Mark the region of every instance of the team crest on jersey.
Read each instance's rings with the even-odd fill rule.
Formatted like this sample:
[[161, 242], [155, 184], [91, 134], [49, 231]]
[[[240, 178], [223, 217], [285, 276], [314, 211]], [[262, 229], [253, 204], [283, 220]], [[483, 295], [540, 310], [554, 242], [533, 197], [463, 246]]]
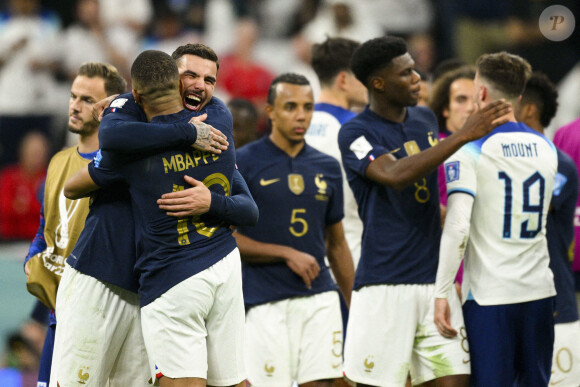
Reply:
[[435, 132], [431, 131], [429, 132], [428, 133], [428, 141], [429, 143], [432, 147], [438, 144], [439, 142], [437, 137], [434, 137], [434, 133]]
[[288, 184], [290, 191], [296, 195], [301, 195], [304, 190], [304, 180], [302, 175], [298, 174], [289, 174], [288, 177]]
[[320, 174], [316, 174], [314, 181], [318, 191], [315, 197], [318, 200], [324, 201], [328, 201], [328, 197], [327, 192], [328, 185], [324, 178], [323, 174], [318, 173]]
[[119, 98], [115, 100], [110, 104], [110, 108], [120, 108], [124, 106], [124, 104], [129, 100], [126, 98]]
[[404, 143], [405, 152], [406, 151], [408, 156], [411, 156], [417, 154], [421, 152], [421, 150], [416, 141], [414, 140], [412, 140], [410, 141]]
[[445, 171], [446, 183], [450, 183], [459, 179], [459, 161], [454, 161], [445, 164]]

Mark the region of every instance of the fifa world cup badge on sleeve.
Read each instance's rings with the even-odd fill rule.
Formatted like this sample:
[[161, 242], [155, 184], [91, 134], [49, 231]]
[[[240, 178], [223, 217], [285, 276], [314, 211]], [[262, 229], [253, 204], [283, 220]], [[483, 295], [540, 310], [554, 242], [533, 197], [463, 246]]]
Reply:
[[445, 173], [446, 183], [450, 183], [459, 179], [459, 161], [454, 161], [445, 164]]

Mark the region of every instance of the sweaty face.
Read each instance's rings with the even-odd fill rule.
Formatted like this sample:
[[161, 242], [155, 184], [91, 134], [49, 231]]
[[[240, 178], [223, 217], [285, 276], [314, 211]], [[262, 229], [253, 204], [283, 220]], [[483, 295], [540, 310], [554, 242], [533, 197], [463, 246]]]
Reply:
[[475, 103], [474, 98], [475, 92], [475, 88], [473, 80], [464, 78], [453, 81], [449, 88], [449, 107], [443, 110], [442, 114], [446, 119], [446, 124], [447, 128], [450, 132], [454, 132], [462, 127], [469, 116], [475, 109]]
[[192, 111], [199, 111], [209, 102], [213, 95], [217, 79], [217, 64], [209, 59], [204, 59], [198, 56], [186, 54], [177, 60], [177, 63], [180, 76], [180, 90], [182, 97], [184, 107]]
[[386, 100], [391, 104], [401, 107], [415, 106], [420, 98], [420, 92], [421, 88], [420, 83], [421, 77], [414, 69], [416, 64], [408, 52], [403, 55], [393, 58], [391, 64], [379, 72], [378, 76], [383, 78], [384, 82], [384, 92]]
[[266, 105], [266, 112], [272, 124], [272, 136], [288, 144], [294, 144], [304, 142], [304, 136], [310, 124], [312, 117], [314, 106], [314, 101], [312, 89], [309, 85], [297, 85], [286, 83], [280, 83], [276, 85], [277, 94], [273, 105]]
[[105, 83], [103, 79], [99, 77], [90, 78], [85, 76], [77, 76], [73, 82], [70, 95], [69, 104], [69, 114], [68, 129], [73, 133], [84, 135], [91, 135], [98, 127], [98, 122], [92, 118], [92, 108], [95, 103], [107, 97], [105, 90]]

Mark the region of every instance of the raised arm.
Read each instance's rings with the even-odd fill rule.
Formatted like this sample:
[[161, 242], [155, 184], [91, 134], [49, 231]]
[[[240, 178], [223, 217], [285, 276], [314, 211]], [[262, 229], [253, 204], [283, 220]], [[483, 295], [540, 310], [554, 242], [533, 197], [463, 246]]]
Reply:
[[490, 104], [483, 109], [472, 114], [461, 129], [448, 137], [437, 145], [412, 156], [395, 159], [391, 154], [384, 154], [369, 164], [365, 174], [370, 180], [399, 189], [403, 189], [420, 178], [424, 177], [434, 170], [449, 157], [464, 145], [485, 135], [498, 126], [508, 121], [504, 116], [511, 110], [511, 106], [503, 101], [499, 100]]
[[148, 152], [179, 146], [191, 146], [197, 149], [218, 153], [226, 149], [228, 145], [226, 137], [222, 132], [203, 122], [208, 115], [203, 114], [193, 118], [187, 123], [164, 124], [152, 123], [147, 123], [144, 113], [129, 95], [123, 94], [111, 103], [110, 107], [105, 110], [99, 129], [99, 144], [101, 149], [123, 153]]

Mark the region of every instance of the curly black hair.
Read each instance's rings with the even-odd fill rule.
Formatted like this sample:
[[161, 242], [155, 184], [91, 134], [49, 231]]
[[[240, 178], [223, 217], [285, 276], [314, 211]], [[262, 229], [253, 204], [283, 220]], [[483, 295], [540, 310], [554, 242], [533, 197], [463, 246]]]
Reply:
[[358, 80], [370, 89], [368, 82], [373, 74], [378, 70], [386, 67], [391, 64], [392, 59], [407, 53], [407, 45], [404, 39], [398, 37], [388, 36], [376, 38], [367, 41], [358, 48], [353, 55], [350, 65], [353, 72]]
[[542, 126], [547, 127], [556, 113], [558, 106], [558, 92], [555, 86], [545, 74], [540, 72], [534, 72], [528, 81], [522, 97], [521, 105], [529, 103], [535, 104], [540, 112], [540, 122]]

